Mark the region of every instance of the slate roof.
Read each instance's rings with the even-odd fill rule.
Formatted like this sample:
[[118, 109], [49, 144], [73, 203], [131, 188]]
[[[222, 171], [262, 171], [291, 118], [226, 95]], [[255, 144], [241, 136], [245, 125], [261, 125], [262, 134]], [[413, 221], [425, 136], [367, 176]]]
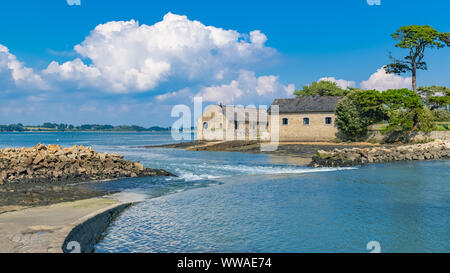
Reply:
[[334, 112], [339, 101], [339, 100], [343, 98], [342, 96], [316, 96], [314, 97], [305, 97], [289, 99], [275, 99], [268, 111], [270, 112], [273, 105], [279, 105], [279, 113], [299, 113], [322, 112]]

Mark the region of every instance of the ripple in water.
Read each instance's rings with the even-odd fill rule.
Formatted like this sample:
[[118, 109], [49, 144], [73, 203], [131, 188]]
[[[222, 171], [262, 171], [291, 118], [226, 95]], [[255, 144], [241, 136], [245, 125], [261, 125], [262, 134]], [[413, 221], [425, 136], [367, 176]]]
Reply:
[[146, 200], [122, 214], [110, 227], [104, 240], [96, 246], [96, 252], [366, 252], [366, 244], [371, 241], [380, 241], [383, 252], [448, 252], [450, 237], [448, 230], [450, 202], [450, 192], [448, 184], [450, 161], [417, 162], [369, 166], [357, 169], [284, 175], [235, 176], [224, 179], [222, 185], [197, 189]]

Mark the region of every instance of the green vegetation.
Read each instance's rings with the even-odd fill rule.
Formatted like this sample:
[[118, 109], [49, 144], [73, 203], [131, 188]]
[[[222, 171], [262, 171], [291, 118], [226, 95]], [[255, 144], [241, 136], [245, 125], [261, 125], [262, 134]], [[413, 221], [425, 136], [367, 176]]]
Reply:
[[[352, 140], [356, 140], [366, 137], [370, 127], [378, 127], [377, 129], [398, 139], [412, 132], [429, 132], [433, 130], [448, 130], [450, 122], [450, 89], [442, 86], [417, 87], [416, 75], [418, 70], [427, 70], [427, 65], [424, 59], [425, 48], [442, 48], [450, 45], [450, 33], [442, 33], [429, 26], [411, 25], [402, 27], [390, 36], [398, 42], [395, 47], [409, 50], [409, 54], [402, 59], [396, 59], [390, 56], [393, 62], [385, 67], [387, 73], [401, 74], [411, 71], [413, 91], [406, 89], [394, 89], [381, 92], [374, 90], [363, 90], [352, 88], [344, 90], [335, 85], [325, 83], [308, 86], [302, 90], [296, 92], [296, 96], [313, 95], [328, 95], [345, 94], [345, 98], [340, 101], [336, 110], [336, 124], [345, 137]], [[387, 123], [381, 125], [381, 121]]]
[[446, 123], [436, 123], [436, 129], [434, 130], [441, 131], [450, 131], [450, 122]]
[[421, 98], [424, 104], [432, 110], [448, 107], [446, 106], [450, 104], [450, 89], [446, 87], [442, 86], [432, 86], [428, 87], [418, 87], [417, 92]]
[[310, 85], [302, 86], [304, 87], [300, 90], [295, 91], [294, 93], [297, 97], [320, 96], [343, 96], [347, 95], [350, 91], [349, 89], [345, 90], [339, 87], [336, 83], [328, 81], [321, 81], [317, 82], [314, 82]]
[[17, 124], [4, 125], [0, 125], [0, 132], [17, 132], [40, 131], [102, 131], [118, 132], [129, 131], [135, 131], [139, 132], [148, 131], [169, 131], [171, 128], [166, 128], [155, 126], [156, 127], [145, 128], [140, 126], [132, 125], [121, 125], [117, 126], [107, 125], [87, 124], [78, 126], [67, 124], [61, 124], [51, 123], [47, 122], [40, 126], [25, 126], [21, 123]]
[[433, 111], [434, 121], [437, 122], [450, 122], [450, 111], [448, 111], [444, 109], [438, 109]]
[[393, 89], [381, 93], [386, 113], [388, 117], [389, 123], [388, 127], [386, 128], [386, 132], [398, 132], [421, 131], [428, 132], [432, 131], [434, 127], [433, 118], [431, 111], [423, 105], [419, 96], [413, 91], [406, 89], [391, 90]]
[[390, 36], [398, 42], [395, 47], [409, 50], [409, 54], [402, 59], [396, 59], [390, 55], [390, 57], [393, 62], [385, 67], [387, 73], [402, 74], [402, 73], [411, 72], [412, 78], [412, 88], [415, 93], [417, 90], [417, 85], [416, 80], [417, 70], [427, 70], [427, 64], [424, 60], [424, 53], [426, 48], [442, 48], [446, 46], [450, 46], [450, 33], [441, 33], [435, 29], [429, 26], [413, 25], [408, 26], [403, 26]]
[[369, 130], [369, 126], [385, 121], [388, 123], [377, 128], [385, 133], [400, 135], [418, 131], [425, 132], [429, 132], [433, 130], [446, 130], [446, 124], [440, 124], [436, 127], [435, 121], [437, 116], [444, 119], [450, 116], [450, 113], [442, 108], [433, 110], [423, 103], [421, 97], [411, 90], [405, 89], [393, 89], [383, 92], [379, 92], [375, 90], [367, 90], [353, 91], [343, 99], [339, 103], [336, 110], [336, 124], [347, 139], [356, 140], [366, 137]]
[[345, 134], [347, 138], [354, 140], [358, 139], [367, 135], [369, 125], [371, 125], [381, 121], [387, 117], [382, 107], [383, 103], [381, 93], [375, 90], [368, 90], [366, 91], [355, 91], [346, 96], [345, 98], [340, 101], [336, 109], [336, 124], [341, 131]]

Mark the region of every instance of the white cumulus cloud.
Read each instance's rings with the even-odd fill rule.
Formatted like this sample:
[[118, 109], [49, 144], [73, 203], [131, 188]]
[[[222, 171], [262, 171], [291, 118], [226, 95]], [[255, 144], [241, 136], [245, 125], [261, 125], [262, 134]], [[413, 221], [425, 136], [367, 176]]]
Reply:
[[89, 66], [84, 64], [82, 60], [78, 58], [72, 61], [66, 62], [60, 65], [60, 64], [54, 61], [49, 64], [47, 68], [43, 72], [43, 74], [52, 75], [58, 75], [57, 79], [61, 81], [62, 80], [69, 80], [84, 81], [84, 83], [89, 84], [95, 85], [101, 84], [98, 82], [101, 75], [100, 71], [95, 67], [91, 65]]
[[34, 89], [44, 89], [48, 88], [47, 84], [42, 80], [41, 76], [34, 72], [33, 69], [26, 67], [23, 63], [19, 61], [15, 55], [11, 54], [8, 48], [0, 44], [0, 79], [3, 84], [7, 83], [11, 83], [17, 87], [30, 87]]
[[245, 69], [247, 65], [260, 61], [264, 58], [274, 54], [275, 50], [264, 45], [268, 38], [258, 30], [245, 34], [212, 26], [207, 26], [198, 21], [190, 20], [185, 16], [169, 13], [164, 16], [163, 20], [153, 25], [140, 24], [136, 21], [116, 21], [98, 25], [83, 42], [73, 49], [85, 59], [90, 61], [88, 65], [78, 58], [62, 64], [53, 61], [43, 73], [53, 77], [58, 80], [75, 81], [81, 85], [100, 87], [107, 91], [119, 93], [127, 93], [151, 90], [157, 87], [161, 83], [172, 79], [185, 82], [206, 81], [214, 82], [224, 77], [226, 71], [238, 69]]
[[202, 97], [204, 101], [229, 104], [247, 104], [270, 103], [274, 98], [279, 97], [283, 98], [291, 96], [295, 90], [295, 86], [292, 84], [286, 86], [280, 83], [277, 76], [269, 75], [271, 76], [263, 76], [257, 77], [254, 72], [246, 70], [241, 70], [237, 79], [233, 80], [227, 84], [205, 87], [196, 95]]
[[190, 92], [190, 88], [184, 88], [178, 91], [170, 92], [159, 95], [155, 97], [158, 102], [175, 103], [181, 102], [185, 102], [192, 100], [193, 96], [194, 95]]
[[360, 85], [362, 89], [373, 89], [381, 91], [386, 91], [384, 90], [392, 89], [411, 88], [411, 81], [412, 83], [411, 77], [403, 77], [398, 75], [392, 74], [387, 74], [384, 68], [380, 68], [375, 73], [370, 76], [368, 80], [362, 81]]
[[334, 77], [324, 77], [318, 80], [321, 81], [327, 81], [335, 83], [341, 88], [343, 89], [347, 89], [349, 87], [354, 87], [356, 83], [353, 81], [349, 81], [341, 79], [337, 79]]

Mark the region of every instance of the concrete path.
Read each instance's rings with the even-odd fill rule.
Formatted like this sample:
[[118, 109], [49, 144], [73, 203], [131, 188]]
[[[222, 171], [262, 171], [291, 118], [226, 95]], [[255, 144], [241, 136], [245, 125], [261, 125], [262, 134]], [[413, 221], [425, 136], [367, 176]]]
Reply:
[[22, 210], [0, 214], [0, 253], [61, 253], [64, 240], [73, 228], [83, 222], [83, 219], [87, 219], [107, 210], [123, 204], [118, 201], [105, 198], [94, 198], [85, 200], [57, 204], [49, 206], [29, 208]]

